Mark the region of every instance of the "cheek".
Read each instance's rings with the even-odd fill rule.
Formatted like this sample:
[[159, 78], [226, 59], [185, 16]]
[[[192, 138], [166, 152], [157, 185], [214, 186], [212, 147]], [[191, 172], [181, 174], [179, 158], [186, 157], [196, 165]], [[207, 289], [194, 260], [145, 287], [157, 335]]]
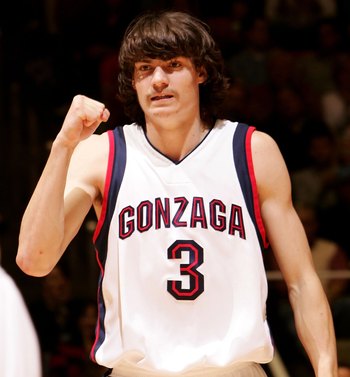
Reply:
[[145, 94], [144, 96], [145, 90], [142, 84], [138, 83], [136, 83], [134, 87], [135, 93], [140, 104], [141, 105], [145, 100]]
[[145, 107], [146, 101], [144, 96], [143, 96], [138, 92], [136, 92], [137, 98], [140, 106], [144, 111]]
[[182, 92], [186, 98], [191, 98], [192, 100], [196, 97], [199, 97], [199, 85], [195, 79], [192, 80], [194, 81], [188, 82], [187, 80], [187, 84], [182, 87], [184, 88]]

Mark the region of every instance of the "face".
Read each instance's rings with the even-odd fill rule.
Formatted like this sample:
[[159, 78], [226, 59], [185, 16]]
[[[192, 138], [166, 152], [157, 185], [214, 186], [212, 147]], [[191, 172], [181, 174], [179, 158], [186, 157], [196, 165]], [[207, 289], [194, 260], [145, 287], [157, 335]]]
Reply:
[[140, 105], [145, 114], [146, 122], [158, 122], [164, 119], [181, 119], [188, 117], [199, 116], [199, 85], [205, 81], [206, 76], [204, 70], [196, 70], [190, 58], [178, 57], [170, 60], [148, 59], [141, 61], [135, 63], [133, 84], [137, 94]]

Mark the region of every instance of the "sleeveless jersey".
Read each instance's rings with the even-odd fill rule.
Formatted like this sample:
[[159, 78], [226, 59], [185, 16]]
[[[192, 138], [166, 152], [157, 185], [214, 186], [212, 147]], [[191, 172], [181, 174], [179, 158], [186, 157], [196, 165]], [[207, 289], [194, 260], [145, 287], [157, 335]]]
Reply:
[[251, 361], [264, 364], [272, 359], [273, 348], [266, 316], [267, 281], [263, 263], [262, 250], [266, 245], [265, 234], [259, 210], [257, 190], [253, 170], [250, 141], [255, 128], [219, 119], [213, 128], [196, 148], [178, 163], [170, 160], [151, 145], [142, 128], [134, 124], [108, 131], [110, 143], [109, 159], [102, 210], [94, 235], [97, 259], [101, 270], [98, 291], [98, 305], [99, 311], [96, 340], [91, 352], [92, 359], [105, 366], [112, 368], [125, 361], [155, 372], [180, 372], [194, 368], [226, 366], [232, 363]]

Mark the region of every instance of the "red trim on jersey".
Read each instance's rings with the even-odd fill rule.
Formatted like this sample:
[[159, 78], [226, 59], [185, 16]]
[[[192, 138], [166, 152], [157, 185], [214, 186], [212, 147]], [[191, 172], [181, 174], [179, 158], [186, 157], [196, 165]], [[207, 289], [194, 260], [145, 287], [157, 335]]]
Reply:
[[266, 231], [263, 222], [260, 210], [259, 199], [256, 181], [254, 171], [252, 155], [251, 142], [252, 135], [255, 130], [255, 127], [249, 127], [247, 132], [246, 143], [246, 153], [248, 169], [250, 178], [252, 185], [253, 201], [254, 209], [254, 213], [258, 227], [260, 233], [262, 238], [264, 247], [267, 248], [269, 244], [266, 237]]
[[107, 170], [105, 182], [105, 184], [103, 200], [101, 212], [93, 237], [93, 241], [95, 242], [99, 234], [105, 219], [106, 215], [108, 199], [108, 195], [111, 182], [113, 166], [113, 164], [115, 153], [115, 145], [114, 141], [113, 132], [109, 130], [108, 132], [109, 144], [109, 154]]
[[[109, 140], [109, 152], [107, 169], [105, 183], [103, 200], [101, 212], [100, 216], [97, 223], [93, 238], [94, 244], [99, 234], [104, 223], [106, 216], [107, 210], [108, 196], [111, 182], [115, 152], [115, 146], [113, 132], [111, 131], [107, 131]], [[94, 343], [91, 348], [90, 353], [90, 359], [95, 362], [96, 362], [95, 356], [97, 343], [98, 343], [100, 330], [100, 308], [98, 304], [97, 323], [95, 333], [95, 339]], [[96, 249], [96, 258], [101, 274], [102, 279], [104, 275], [104, 268], [99, 258], [99, 254]], [[99, 301], [101, 286], [99, 284], [97, 292], [97, 303]]]
[[[100, 307], [98, 303], [97, 318], [95, 333], [95, 339], [90, 351], [90, 359], [94, 362], [96, 362], [95, 353], [96, 355], [96, 347], [99, 340], [100, 328], [100, 320], [101, 314]], [[96, 250], [96, 259], [100, 269], [102, 280], [104, 276], [104, 269], [99, 258], [98, 253]], [[99, 304], [100, 291], [102, 289], [100, 284], [98, 285], [97, 294], [97, 304], [98, 302]]]

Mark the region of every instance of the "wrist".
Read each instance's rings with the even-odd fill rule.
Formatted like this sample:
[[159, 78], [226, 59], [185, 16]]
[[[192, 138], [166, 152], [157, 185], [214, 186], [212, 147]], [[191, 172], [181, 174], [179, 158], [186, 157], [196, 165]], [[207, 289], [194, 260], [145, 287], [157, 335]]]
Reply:
[[326, 357], [319, 361], [316, 376], [319, 377], [338, 377], [338, 368], [337, 363], [334, 359], [327, 357]]
[[56, 148], [65, 149], [69, 151], [73, 152], [76, 147], [79, 143], [79, 141], [73, 141], [71, 140], [61, 133], [59, 133], [56, 137], [52, 144], [52, 148]]

